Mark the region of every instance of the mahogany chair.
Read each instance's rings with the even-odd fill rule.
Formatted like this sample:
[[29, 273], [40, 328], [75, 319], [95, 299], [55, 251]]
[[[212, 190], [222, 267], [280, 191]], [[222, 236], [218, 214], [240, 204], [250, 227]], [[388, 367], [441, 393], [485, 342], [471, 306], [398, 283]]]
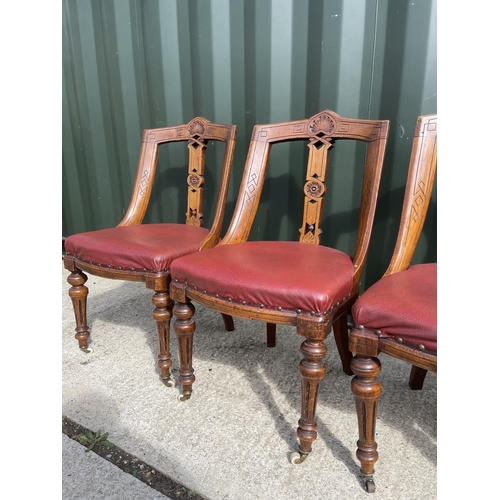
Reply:
[[352, 390], [356, 403], [359, 431], [356, 454], [361, 463], [361, 471], [365, 487], [368, 492], [376, 491], [373, 479], [374, 463], [378, 460], [377, 445], [375, 438], [375, 427], [378, 403], [383, 388], [377, 374], [382, 370], [378, 357], [379, 351], [413, 365], [410, 387], [421, 388], [425, 374], [430, 370], [437, 374], [437, 263], [410, 265], [424, 224], [435, 177], [437, 162], [437, 115], [425, 115], [417, 119], [398, 237], [390, 264], [382, 278], [366, 290], [358, 299], [351, 310], [355, 326], [350, 331], [349, 348], [354, 355], [350, 365], [355, 375], [352, 381]]
[[[296, 325], [298, 334], [306, 338], [300, 347], [303, 357], [299, 369], [302, 380], [302, 408], [297, 433], [300, 443], [299, 452], [291, 455], [292, 463], [301, 463], [308, 455], [317, 436], [315, 412], [319, 388], [326, 371], [323, 361], [327, 353], [324, 341], [333, 328], [344, 371], [351, 375], [348, 345], [347, 312], [357, 297], [371, 233], [389, 125], [388, 121], [367, 120], [343, 118], [330, 110], [324, 110], [310, 119], [254, 126], [236, 207], [228, 230], [218, 246], [197, 256], [186, 256], [176, 260], [171, 267], [172, 283], [169, 296], [174, 300], [174, 329], [178, 338], [180, 362], [179, 381], [182, 386], [181, 401], [189, 399], [195, 379], [192, 361], [195, 301], [223, 314], [275, 324]], [[304, 191], [304, 210], [299, 241], [247, 241], [257, 210], [263, 187], [272, 144], [298, 140], [308, 141], [309, 154]], [[342, 139], [361, 141], [367, 144], [362, 187], [358, 233], [354, 256], [320, 244], [320, 226], [329, 154], [335, 142]]]
[[[212, 123], [203, 117], [196, 117], [187, 124], [169, 127], [144, 130], [136, 180], [129, 206], [124, 218], [116, 227], [71, 235], [65, 241], [64, 267], [72, 273], [66, 279], [71, 286], [69, 293], [72, 300], [76, 319], [76, 338], [83, 352], [93, 352], [88, 346], [89, 330], [87, 323], [86, 305], [88, 289], [85, 284], [88, 278], [85, 272], [105, 278], [144, 282], [147, 288], [155, 291], [152, 300], [155, 307], [153, 317], [156, 322], [159, 339], [159, 354], [158, 365], [163, 382], [170, 387], [176, 384], [170, 376], [171, 361], [170, 346], [170, 323], [173, 303], [169, 297], [170, 267], [173, 260], [181, 256], [210, 248], [216, 245], [220, 240], [236, 138], [237, 126]], [[186, 142], [189, 153], [187, 176], [187, 208], [185, 224], [173, 223], [142, 224], [152, 192], [160, 145], [180, 141]], [[204, 185], [205, 153], [209, 141], [220, 141], [226, 145], [222, 164], [219, 189], [213, 224], [210, 230], [203, 227], [204, 223], [202, 210]], [[223, 318], [226, 329], [231, 332], [234, 328], [232, 318], [224, 313]]]

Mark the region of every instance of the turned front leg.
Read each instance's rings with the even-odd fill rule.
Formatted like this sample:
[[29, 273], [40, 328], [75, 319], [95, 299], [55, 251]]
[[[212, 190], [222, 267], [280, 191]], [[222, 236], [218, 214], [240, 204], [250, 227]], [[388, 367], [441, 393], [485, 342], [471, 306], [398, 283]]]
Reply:
[[87, 316], [86, 312], [88, 289], [85, 285], [88, 278], [86, 274], [76, 268], [67, 278], [67, 282], [72, 285], [69, 291], [69, 295], [72, 301], [76, 323], [75, 337], [78, 341], [81, 350], [87, 353], [92, 352], [88, 347], [87, 339], [89, 338], [90, 334], [87, 324]]
[[156, 322], [159, 344], [158, 366], [160, 370], [160, 375], [163, 382], [166, 386], [171, 387], [175, 386], [175, 382], [171, 377], [171, 369], [172, 363], [170, 349], [170, 325], [172, 314], [172, 309], [173, 301], [166, 291], [157, 291], [151, 300], [155, 306], [153, 313], [153, 317]]
[[302, 382], [302, 400], [301, 417], [298, 423], [297, 435], [299, 439], [299, 454], [292, 457], [292, 462], [296, 464], [301, 463], [307, 456], [311, 452], [312, 444], [317, 438], [317, 434], [316, 430], [317, 426], [315, 417], [318, 397], [321, 382], [325, 375], [326, 371], [323, 361], [327, 353], [327, 349], [322, 340], [316, 340], [306, 339], [302, 344], [300, 349], [304, 356], [299, 365]]
[[382, 385], [380, 381], [377, 377], [381, 370], [381, 366], [379, 358], [356, 355], [351, 362], [351, 367], [356, 376], [352, 379], [351, 384], [352, 391], [355, 399], [357, 412], [359, 433], [356, 455], [361, 464], [361, 471], [366, 490], [370, 492], [375, 491], [375, 486], [373, 481], [374, 465], [378, 459], [377, 446], [375, 439], [376, 422], [378, 403], [382, 390]]
[[179, 382], [182, 386], [183, 390], [180, 400], [184, 401], [190, 398], [192, 391], [192, 385], [195, 380], [194, 371], [192, 365], [192, 359], [193, 337], [196, 325], [192, 318], [196, 309], [188, 298], [186, 303], [175, 302], [173, 310], [175, 317], [174, 327], [178, 340], [178, 345], [180, 362], [179, 377]]

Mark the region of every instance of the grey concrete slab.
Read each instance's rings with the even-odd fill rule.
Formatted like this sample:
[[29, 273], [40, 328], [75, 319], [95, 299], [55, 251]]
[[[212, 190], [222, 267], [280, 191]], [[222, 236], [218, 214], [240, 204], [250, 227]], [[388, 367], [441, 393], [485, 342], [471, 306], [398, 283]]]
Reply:
[[[267, 349], [264, 323], [235, 319], [235, 332], [225, 332], [220, 315], [196, 304], [194, 350], [195, 383], [192, 399], [183, 403], [178, 400], [179, 386], [167, 388], [160, 381], [156, 364], [158, 349], [155, 325], [152, 316], [151, 292], [143, 284], [110, 280], [89, 276], [88, 315], [94, 353], [88, 355], [80, 351], [74, 338], [74, 318], [66, 280], [67, 271], [62, 270], [62, 413], [86, 427], [108, 433], [111, 441], [168, 476], [212, 500], [300, 499], [307, 498], [336, 499], [367, 499], [360, 484], [359, 465], [355, 455], [358, 428], [349, 377], [342, 372], [333, 337], [328, 338], [327, 372], [322, 386], [317, 409], [318, 435], [311, 454], [303, 464], [295, 466], [290, 463], [289, 454], [297, 449], [296, 428], [300, 413], [301, 392], [298, 365], [301, 358], [299, 347], [302, 340], [292, 327], [277, 326], [277, 347]], [[377, 429], [379, 460], [376, 465], [377, 491], [370, 499], [437, 499], [437, 376], [428, 373], [422, 392], [408, 389], [409, 366], [381, 354], [383, 392], [380, 402]], [[177, 342], [172, 329], [173, 374], [177, 375]], [[71, 490], [66, 476], [66, 490]]]
[[167, 497], [156, 491], [131, 475], [124, 472], [120, 469], [94, 453], [86, 451], [85, 447], [63, 434], [62, 439], [62, 499], [67, 500], [95, 500], [99, 499], [114, 500], [171, 500]]

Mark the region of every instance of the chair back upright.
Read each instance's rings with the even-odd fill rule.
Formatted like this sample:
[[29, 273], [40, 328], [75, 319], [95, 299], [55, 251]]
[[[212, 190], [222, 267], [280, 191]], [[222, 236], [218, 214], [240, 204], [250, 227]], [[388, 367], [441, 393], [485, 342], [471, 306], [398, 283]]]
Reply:
[[405, 270], [410, 266], [423, 228], [429, 206], [437, 168], [437, 115], [424, 115], [417, 118], [414, 137], [399, 229], [396, 243], [389, 266], [384, 276]]

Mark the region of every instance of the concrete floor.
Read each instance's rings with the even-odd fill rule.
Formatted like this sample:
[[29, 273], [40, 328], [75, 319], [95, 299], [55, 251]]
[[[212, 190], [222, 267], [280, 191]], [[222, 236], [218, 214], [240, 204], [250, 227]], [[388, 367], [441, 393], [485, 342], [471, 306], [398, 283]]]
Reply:
[[[322, 385], [317, 411], [318, 435], [311, 454], [303, 464], [295, 466], [290, 463], [289, 454], [297, 449], [296, 428], [300, 413], [299, 347], [302, 340], [291, 327], [278, 326], [276, 348], [266, 348], [265, 324], [235, 319], [235, 332], [225, 332], [220, 314], [197, 305], [193, 363], [196, 377], [192, 399], [184, 403], [178, 402], [179, 386], [168, 388], [160, 381], [156, 364], [158, 352], [156, 330], [152, 315], [151, 293], [143, 284], [108, 280], [89, 275], [88, 316], [94, 353], [86, 354], [79, 350], [74, 336], [74, 317], [66, 279], [68, 272], [62, 268], [62, 413], [87, 428], [108, 432], [113, 443], [186, 486], [212, 500], [305, 499], [437, 499], [437, 377], [429, 373], [422, 391], [412, 391], [407, 387], [410, 366], [381, 354], [383, 392], [380, 402], [377, 426], [379, 460], [376, 465], [376, 493], [368, 495], [361, 486], [358, 462], [355, 455], [358, 428], [349, 377], [342, 372], [333, 337], [328, 338], [327, 373]], [[63, 436], [63, 498], [149, 499], [167, 498], [94, 454], [82, 452], [85, 448]], [[172, 328], [172, 348], [175, 376], [177, 372], [177, 342]], [[87, 491], [90, 473], [97, 490]]]

